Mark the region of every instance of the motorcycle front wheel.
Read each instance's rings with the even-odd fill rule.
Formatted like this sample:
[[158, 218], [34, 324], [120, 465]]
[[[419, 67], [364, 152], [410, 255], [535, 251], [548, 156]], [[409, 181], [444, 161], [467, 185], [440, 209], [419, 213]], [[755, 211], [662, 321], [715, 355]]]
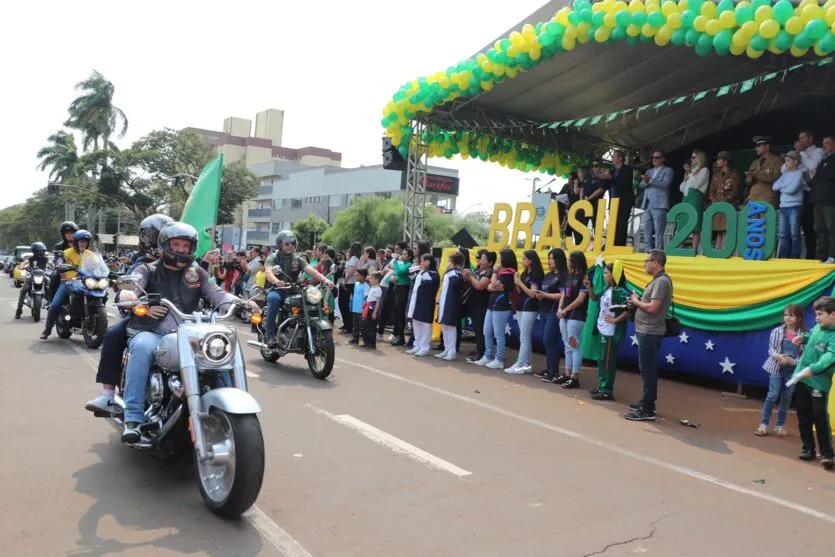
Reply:
[[84, 327], [83, 337], [88, 348], [95, 349], [101, 345], [107, 328], [107, 314], [104, 306], [95, 307], [95, 312], [90, 314], [87, 318], [88, 320]]
[[318, 379], [323, 380], [327, 378], [331, 373], [333, 368], [335, 357], [335, 349], [332, 331], [317, 331], [314, 336], [314, 341], [316, 344], [316, 351], [314, 355], [307, 354], [307, 359], [309, 368], [313, 376]]
[[202, 420], [205, 442], [219, 462], [214, 463], [197, 461], [196, 472], [200, 491], [205, 503], [211, 511], [220, 516], [232, 519], [237, 518], [253, 505], [259, 494], [263, 479], [265, 463], [263, 437], [258, 417], [253, 414], [236, 415], [227, 413], [217, 408], [212, 408], [207, 417]]
[[33, 296], [32, 301], [31, 314], [35, 323], [40, 321], [42, 305], [42, 296], [38, 294]]

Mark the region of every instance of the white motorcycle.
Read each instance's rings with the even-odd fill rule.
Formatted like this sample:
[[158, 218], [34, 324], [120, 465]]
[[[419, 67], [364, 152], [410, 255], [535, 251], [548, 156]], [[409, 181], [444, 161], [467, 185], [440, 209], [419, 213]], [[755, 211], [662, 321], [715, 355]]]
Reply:
[[[176, 332], [163, 336], [156, 350], [147, 388], [144, 420], [139, 427], [141, 436], [139, 442], [130, 444], [133, 448], [152, 452], [155, 456], [166, 459], [193, 458], [196, 463], [196, 474], [200, 491], [207, 506], [216, 514], [229, 518], [237, 518], [253, 505], [261, 489], [265, 464], [264, 440], [257, 415], [262, 409], [247, 389], [244, 359], [235, 328], [218, 323], [231, 318], [237, 309], [234, 303], [224, 315], [210, 310], [197, 311], [190, 315], [183, 313], [172, 303], [156, 294], [144, 293], [138, 300], [118, 303], [122, 307], [130, 307], [135, 315], [142, 316], [147, 313], [149, 305], [162, 305], [182, 321]], [[124, 402], [118, 395], [115, 402], [121, 409], [121, 415], [96, 413], [96, 417], [106, 417], [121, 432], [123, 424]], [[125, 276], [119, 280], [120, 286], [135, 285], [135, 277]], [[119, 392], [124, 392], [125, 368], [130, 354], [126, 351], [123, 361], [122, 384]]]

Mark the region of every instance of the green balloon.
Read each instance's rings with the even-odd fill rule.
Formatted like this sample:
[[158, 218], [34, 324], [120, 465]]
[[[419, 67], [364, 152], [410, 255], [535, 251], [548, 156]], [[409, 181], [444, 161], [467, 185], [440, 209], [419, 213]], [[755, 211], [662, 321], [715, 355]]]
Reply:
[[633, 46], [638, 44], [638, 42], [639, 42], [637, 37], [627, 36], [626, 41], [629, 44]]
[[580, 18], [578, 14], [575, 12], [573, 12], [568, 15], [569, 22], [573, 25], [577, 26], [580, 22]]
[[599, 27], [603, 25], [604, 23], [605, 13], [601, 11], [598, 11], [598, 12], [594, 14], [592, 18], [592, 22], [595, 27]]
[[786, 23], [786, 21], [794, 15], [794, 8], [789, 0], [780, 0], [773, 6], [773, 14], [775, 19], [782, 25]]
[[706, 49], [704, 48], [711, 49], [713, 46], [713, 37], [706, 33], [703, 33], [699, 38], [697, 42], [697, 48]]
[[552, 21], [547, 24], [546, 29], [547, 33], [552, 36], [556, 38], [562, 36], [565, 31], [565, 27], [561, 24], [557, 22]]
[[543, 24], [544, 23], [540, 22], [535, 25], [535, 31], [538, 36], [540, 34], [542, 30]]
[[628, 26], [631, 22], [632, 18], [629, 12], [625, 10], [621, 10], [616, 13], [615, 18], [616, 22], [618, 26], [624, 28]]
[[521, 66], [523, 66], [531, 61], [530, 56], [526, 53], [521, 53], [516, 56], [516, 63]]
[[829, 54], [835, 51], [835, 34], [828, 32], [824, 37], [819, 40], [818, 44], [818, 48], [826, 54]]
[[498, 52], [496, 56], [496, 63], [502, 64], [506, 64], [508, 60], [508, 55], [504, 52]]
[[769, 44], [769, 41], [758, 34], [755, 34], [752, 38], [749, 44], [750, 44], [751, 48], [755, 50], [762, 51], [766, 50]]
[[508, 39], [502, 39], [500, 42], [500, 47], [503, 52], [506, 52], [511, 45], [512, 44], [510, 40]]
[[574, 9], [578, 11], [586, 9], [591, 9], [592, 5], [591, 1], [585, 0], [581, 0], [583, 1], [578, 2], [576, 7]]
[[652, 12], [648, 17], [648, 23], [654, 27], [659, 28], [665, 24], [666, 20], [665, 16], [660, 12]]
[[695, 50], [696, 54], [701, 57], [707, 56], [711, 54], [712, 50], [710, 47], [698, 46], [697, 46]]
[[712, 42], [714, 48], [718, 53], [723, 54], [728, 53], [732, 42], [733, 32], [728, 29], [724, 29], [714, 37]]
[[753, 0], [752, 4], [752, 8], [756, 13], [756, 10], [760, 7], [767, 6], [771, 6], [771, 0]]
[[647, 21], [647, 15], [644, 11], [640, 11], [632, 14], [631, 18], [633, 24], [639, 26], [637, 27], [642, 27]]
[[683, 27], [690, 29], [693, 27], [693, 23], [697, 14], [690, 10], [685, 10], [681, 16], [681, 20]]
[[620, 27], [616, 27], [614, 30], [613, 28], [610, 38], [612, 42], [618, 42], [623, 40], [626, 36], [626, 32], [624, 28]]
[[689, 29], [691, 30], [686, 31], [685, 38], [685, 44], [688, 46], [695, 46], [698, 42], [701, 34], [694, 29]]
[[643, 43], [647, 43], [653, 41], [653, 38], [642, 34], [638, 36], [639, 40], [639, 41]]
[[812, 40], [816, 40], [820, 39], [826, 35], [828, 28], [824, 20], [818, 19], [813, 19], [807, 23], [804, 31]]
[[717, 4], [717, 13], [720, 14], [726, 11], [733, 11], [735, 7], [733, 0], [723, 0]]
[[495, 48], [491, 48], [487, 51], [486, 55], [491, 62], [495, 62], [496, 58], [497, 52]]
[[579, 12], [579, 16], [582, 21], [587, 22], [592, 22], [593, 18], [593, 14], [591, 9], [584, 9]]
[[773, 40], [775, 48], [783, 51], [788, 50], [791, 46], [793, 42], [793, 36], [783, 29], [778, 34]]
[[674, 31], [671, 36], [671, 43], [676, 46], [680, 46], [685, 44], [685, 39], [687, 32], [684, 28], [680, 27]]
[[556, 41], [556, 37], [546, 32], [539, 34], [538, 41], [543, 48], [551, 45]]
[[794, 37], [794, 46], [801, 49], [807, 49], [811, 47], [815, 41], [804, 31]]
[[754, 19], [754, 11], [751, 7], [743, 6], [739, 7], [735, 10], [735, 17], [737, 24], [741, 26], [743, 24]]

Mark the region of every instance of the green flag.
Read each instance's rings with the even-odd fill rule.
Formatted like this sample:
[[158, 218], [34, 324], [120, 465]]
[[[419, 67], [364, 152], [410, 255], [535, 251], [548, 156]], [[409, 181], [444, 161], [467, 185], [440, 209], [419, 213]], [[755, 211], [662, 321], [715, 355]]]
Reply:
[[197, 229], [199, 242], [197, 248], [196, 257], [201, 257], [211, 248], [212, 240], [209, 230], [216, 225], [219, 200], [223, 162], [223, 153], [207, 164], [203, 169], [189, 196], [182, 213], [181, 221], [191, 225]]
[[594, 333], [600, 309], [599, 299], [606, 290], [607, 286], [603, 274], [603, 265], [596, 263], [589, 271], [593, 274], [591, 278], [591, 286], [598, 300], [593, 300], [589, 296], [587, 317], [583, 332], [582, 343], [583, 358], [587, 360], [598, 360], [601, 353], [600, 337], [593, 334]]

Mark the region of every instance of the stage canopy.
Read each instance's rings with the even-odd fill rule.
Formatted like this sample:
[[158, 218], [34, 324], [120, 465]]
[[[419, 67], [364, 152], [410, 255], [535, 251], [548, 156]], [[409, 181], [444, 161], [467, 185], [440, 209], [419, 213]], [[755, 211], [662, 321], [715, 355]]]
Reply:
[[[748, 2], [690, 0], [573, 2], [558, 0], [549, 2], [471, 58], [403, 85], [384, 109], [382, 125], [404, 155], [416, 121], [424, 123], [431, 156], [478, 158], [518, 169], [564, 175], [577, 164], [600, 156], [614, 147], [625, 148], [646, 160], [650, 149], [672, 151], [697, 143], [709, 143], [717, 134], [731, 138], [721, 148], [751, 148], [749, 128], [790, 144], [803, 126], [832, 134], [833, 115], [826, 102], [835, 91], [831, 53], [835, 50], [835, 0], [824, 3], [759, 0]], [[746, 131], [733, 137], [734, 129]]]

